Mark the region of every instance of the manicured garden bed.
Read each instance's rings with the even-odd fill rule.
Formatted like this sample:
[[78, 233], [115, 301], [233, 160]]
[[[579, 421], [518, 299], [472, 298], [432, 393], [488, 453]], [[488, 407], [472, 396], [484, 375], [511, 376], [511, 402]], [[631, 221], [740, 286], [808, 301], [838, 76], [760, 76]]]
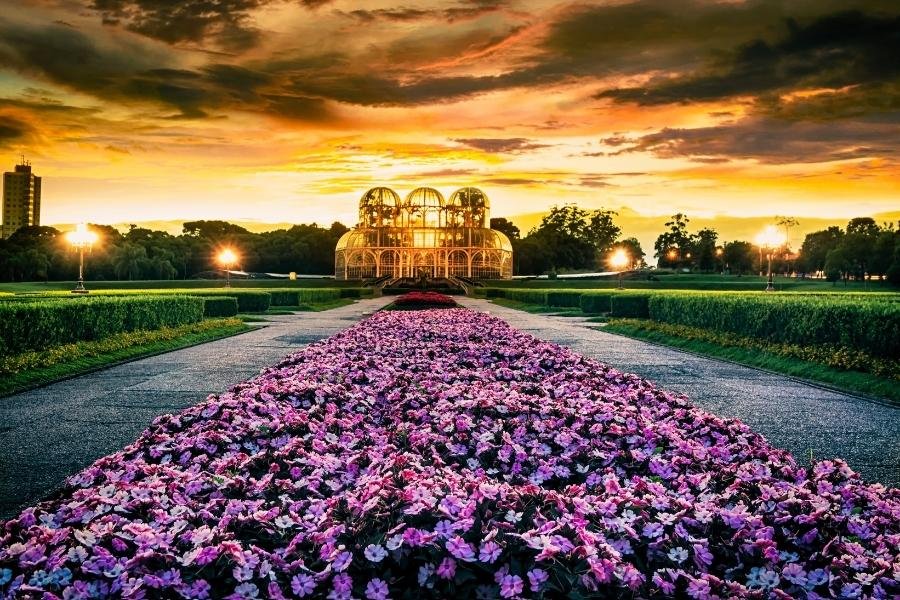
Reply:
[[455, 300], [451, 297], [447, 295], [431, 291], [411, 291], [396, 297], [392, 303], [386, 307], [389, 310], [420, 310], [432, 308], [454, 308], [458, 306]]
[[829, 460], [806, 468], [737, 421], [718, 418], [693, 408], [686, 399], [514, 329], [487, 314], [458, 310], [384, 311], [333, 337], [312, 345], [255, 378], [179, 414], [160, 417], [135, 443], [74, 476], [57, 496], [0, 527], [0, 595], [38, 597], [47, 590], [59, 597], [329, 597], [333, 598], [502, 597], [895, 597], [900, 591], [900, 490], [865, 484], [843, 463]]

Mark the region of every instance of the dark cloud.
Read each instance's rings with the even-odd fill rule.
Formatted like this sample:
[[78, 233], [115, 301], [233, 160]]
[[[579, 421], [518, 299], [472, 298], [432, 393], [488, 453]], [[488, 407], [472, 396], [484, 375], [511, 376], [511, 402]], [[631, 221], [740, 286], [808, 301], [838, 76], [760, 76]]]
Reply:
[[452, 141], [462, 144], [490, 153], [514, 153], [542, 148], [548, 146], [545, 144], [540, 144], [526, 138], [457, 138]]
[[756, 39], [741, 46], [728, 57], [699, 72], [672, 78], [659, 78], [642, 87], [607, 90], [599, 93], [597, 97], [648, 105], [698, 101], [709, 101], [742, 96], [754, 96], [805, 88], [837, 88], [896, 79], [900, 73], [900, 16], [886, 16], [868, 15], [858, 11], [850, 11], [821, 17], [804, 26], [792, 19], [785, 21], [786, 35], [778, 43], [769, 43], [762, 39]]
[[11, 143], [21, 141], [30, 136], [33, 130], [31, 125], [11, 115], [0, 114], [0, 146], [6, 146]]
[[500, 10], [506, 3], [493, 1], [481, 2], [476, 1], [457, 6], [453, 6], [436, 9], [429, 9], [405, 7], [373, 9], [358, 9], [343, 13], [360, 21], [369, 22], [380, 20], [403, 22], [426, 20], [440, 20], [450, 22], [467, 19], [473, 19]]
[[587, 175], [579, 177], [579, 185], [585, 187], [592, 187], [594, 188], [611, 187], [615, 184], [608, 183], [606, 175]]
[[37, 75], [59, 84], [105, 99], [155, 102], [174, 108], [185, 115], [202, 116], [201, 106], [208, 99], [204, 91], [197, 86], [197, 75], [190, 71], [162, 67], [164, 59], [141, 46], [125, 43], [115, 46], [103, 46], [78, 30], [57, 25], [32, 26], [0, 20], [0, 62], [27, 75]]
[[459, 177], [470, 176], [477, 173], [476, 169], [464, 168], [455, 169], [453, 168], [446, 168], [448, 169], [443, 169], [419, 172], [406, 176], [411, 179], [424, 179], [450, 177]]
[[537, 185], [545, 183], [543, 180], [526, 178], [518, 178], [498, 177], [496, 178], [491, 178], [483, 180], [485, 183], [497, 185], [516, 186], [516, 185], [527, 186]]
[[250, 11], [268, 2], [265, 0], [188, 0], [176, 2], [169, 0], [93, 0], [91, 8], [100, 13], [105, 24], [114, 25], [121, 24], [131, 31], [169, 43], [188, 42], [199, 43], [214, 39], [221, 47], [233, 50], [241, 50], [254, 46], [260, 34], [251, 22]]
[[634, 139], [632, 143], [617, 153], [650, 152], [662, 158], [686, 158], [699, 162], [721, 162], [734, 159], [751, 159], [772, 164], [826, 162], [871, 157], [897, 157], [900, 153], [900, 112], [878, 118], [874, 117], [851, 121], [825, 122], [800, 121], [794, 122], [760, 117], [744, 119], [737, 124], [689, 129], [666, 128], [658, 132]]
[[264, 112], [295, 120], [314, 122], [324, 122], [333, 120], [334, 116], [326, 102], [321, 99], [294, 95], [274, 94], [263, 94], [265, 101]]
[[333, 2], [333, 0], [300, 0], [300, 4], [308, 8], [315, 9], [329, 4]]

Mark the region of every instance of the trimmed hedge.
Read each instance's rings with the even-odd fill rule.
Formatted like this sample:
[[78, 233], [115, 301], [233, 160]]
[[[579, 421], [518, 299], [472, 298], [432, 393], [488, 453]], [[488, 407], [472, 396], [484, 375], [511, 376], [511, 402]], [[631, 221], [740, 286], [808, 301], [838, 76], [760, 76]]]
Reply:
[[357, 298], [373, 296], [374, 294], [374, 288], [340, 288], [340, 298]]
[[647, 318], [649, 314], [648, 302], [650, 297], [656, 294], [637, 292], [621, 291], [610, 296], [610, 314], [614, 317], [637, 318]]
[[271, 294], [267, 292], [236, 290], [231, 289], [227, 290], [223, 289], [209, 292], [189, 292], [191, 296], [197, 296], [202, 298], [209, 297], [231, 297], [236, 299], [239, 312], [264, 312], [270, 308], [271, 304]]
[[81, 298], [63, 302], [57, 301], [0, 303], [0, 354], [6, 355], [32, 350], [41, 350], [52, 346], [86, 340], [97, 340], [113, 334], [138, 330], [151, 330], [163, 327], [173, 327], [201, 321], [204, 314], [204, 301], [200, 298], [181, 296]]
[[228, 296], [212, 296], [208, 297], [204, 297], [204, 317], [231, 317], [237, 315], [238, 311], [238, 302], [236, 298]]
[[547, 305], [546, 297], [548, 293], [544, 290], [532, 289], [505, 289], [502, 297], [509, 300], [528, 304], [543, 305]]
[[267, 292], [271, 295], [271, 306], [299, 306], [298, 290], [272, 290]]
[[721, 294], [652, 294], [648, 304], [650, 318], [658, 321], [738, 334], [781, 343], [808, 345], [815, 344], [833, 344], [863, 350], [879, 356], [900, 357], [900, 304], [889, 301], [838, 298], [833, 296], [769, 295], [744, 296]]
[[546, 293], [546, 302], [548, 306], [555, 307], [576, 308], [580, 308], [580, 299], [584, 292], [577, 290], [548, 290]]
[[581, 311], [590, 314], [602, 314], [609, 313], [611, 309], [611, 298], [616, 292], [612, 290], [604, 291], [592, 291], [583, 293], [579, 299]]
[[334, 288], [311, 288], [307, 289], [298, 290], [298, 299], [301, 304], [330, 302], [341, 299], [341, 293], [340, 289]]

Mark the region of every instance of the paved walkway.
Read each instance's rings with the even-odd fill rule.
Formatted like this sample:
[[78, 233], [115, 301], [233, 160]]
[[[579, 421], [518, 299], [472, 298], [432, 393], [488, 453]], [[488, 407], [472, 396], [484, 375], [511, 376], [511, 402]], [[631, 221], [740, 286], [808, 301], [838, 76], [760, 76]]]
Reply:
[[[14, 514], [18, 508], [35, 503], [58, 486], [67, 476], [132, 442], [157, 415], [181, 410], [254, 375], [286, 355], [314, 341], [332, 335], [387, 303], [391, 298], [368, 299], [330, 311], [269, 317], [270, 324], [245, 334], [125, 364], [0, 400], [0, 520]], [[580, 319], [531, 314], [464, 297], [460, 302], [472, 308], [487, 311], [538, 337], [561, 344], [623, 370], [638, 373], [665, 388], [687, 394], [697, 406], [720, 415], [741, 418], [777, 446], [790, 450], [801, 461], [842, 456], [868, 480], [900, 486], [900, 410], [748, 368], [697, 356], [596, 330], [595, 325]]]
[[790, 450], [800, 463], [809, 462], [810, 452], [815, 460], [837, 457], [843, 458], [868, 481], [900, 486], [900, 409], [881, 405], [853, 396], [831, 391], [784, 377], [726, 362], [710, 359], [597, 330], [597, 325], [578, 318], [538, 315], [504, 307], [481, 300], [467, 298], [459, 301], [464, 305], [491, 313], [508, 321], [511, 325], [543, 339], [565, 345], [584, 355], [597, 359], [621, 370], [638, 374], [659, 384], [662, 388], [686, 394], [696, 406], [721, 416], [740, 418], [776, 446]]
[[391, 298], [363, 299], [353, 304], [323, 312], [309, 312], [267, 317], [271, 323], [240, 335], [128, 363], [5, 398], [0, 398], [0, 519], [12, 516], [18, 508], [33, 504], [60, 485], [67, 476], [87, 466], [100, 457], [117, 451], [134, 440], [159, 415], [181, 410], [256, 374], [265, 367], [309, 343], [333, 334], [386, 304]]

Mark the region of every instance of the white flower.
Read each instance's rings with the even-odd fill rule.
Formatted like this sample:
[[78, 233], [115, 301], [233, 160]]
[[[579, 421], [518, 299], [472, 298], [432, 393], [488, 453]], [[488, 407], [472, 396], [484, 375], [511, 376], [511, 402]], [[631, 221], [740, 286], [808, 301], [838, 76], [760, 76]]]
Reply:
[[388, 553], [382, 545], [370, 544], [364, 549], [364, 556], [370, 561], [374, 563], [379, 563], [386, 557]]
[[676, 547], [671, 549], [668, 553], [668, 557], [673, 561], [677, 563], [680, 563], [687, 559], [689, 555], [688, 551], [682, 547]]

